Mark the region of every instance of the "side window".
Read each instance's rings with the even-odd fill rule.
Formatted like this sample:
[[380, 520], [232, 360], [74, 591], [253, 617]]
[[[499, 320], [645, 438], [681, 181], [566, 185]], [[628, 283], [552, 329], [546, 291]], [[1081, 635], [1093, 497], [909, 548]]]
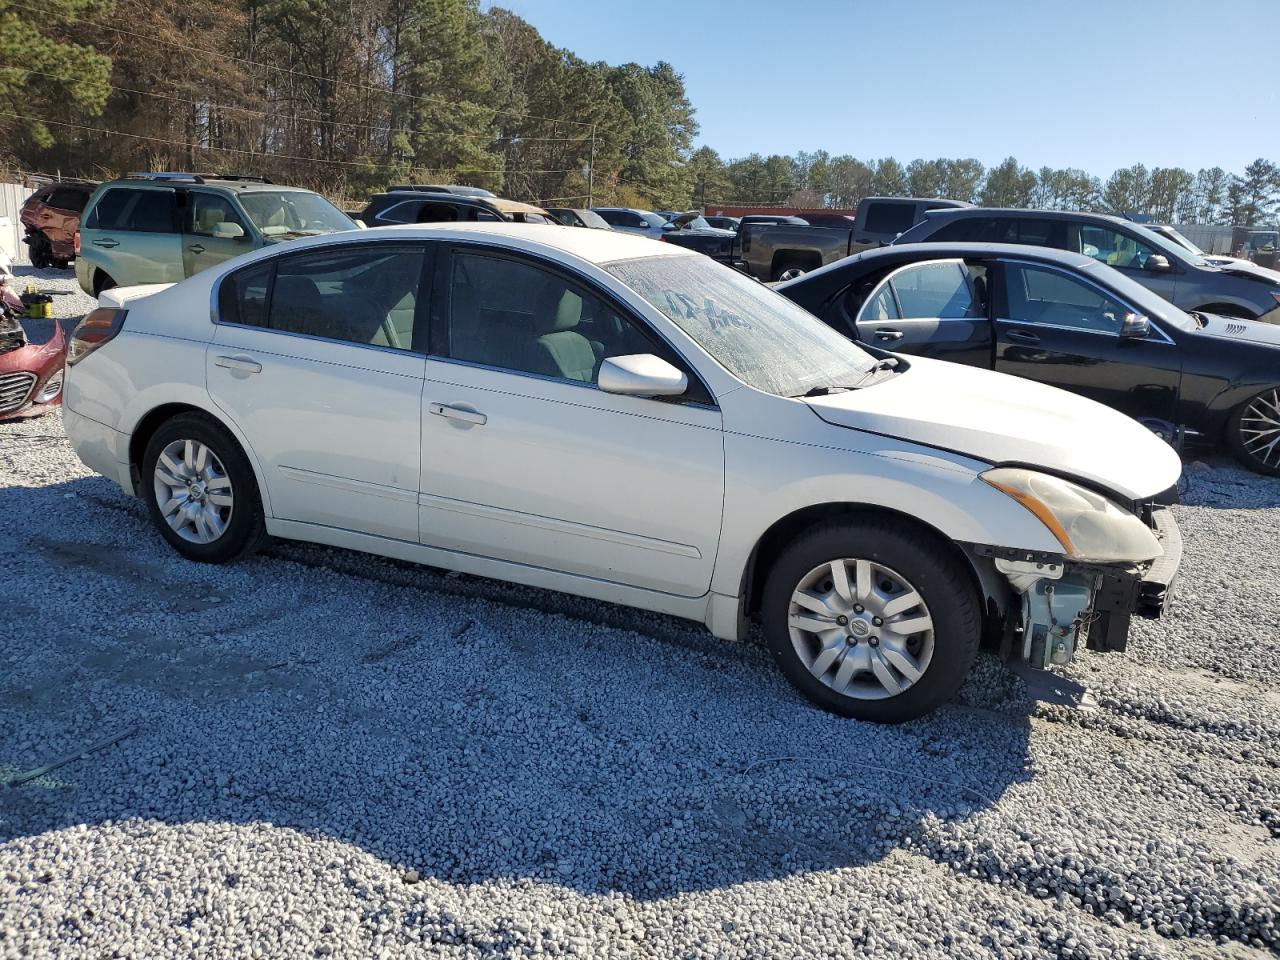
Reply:
[[972, 317], [978, 314], [971, 288], [963, 265], [955, 261], [945, 261], [918, 264], [907, 268], [894, 275], [891, 280], [904, 319], [928, 318], [959, 319]]
[[989, 240], [995, 223], [994, 218], [984, 217], [963, 217], [954, 219], [927, 237], [930, 242], [983, 242]]
[[905, 231], [911, 227], [915, 220], [916, 207], [914, 203], [874, 202], [868, 210], [863, 227], [867, 232], [894, 235]]
[[902, 319], [895, 301], [890, 283], [886, 282], [880, 286], [879, 291], [868, 301], [859, 314], [858, 319], [873, 322]]
[[425, 202], [418, 208], [413, 222], [420, 223], [454, 222], [464, 218], [459, 216], [458, 208], [450, 204]]
[[241, 324], [260, 327], [267, 327], [267, 307], [276, 265], [276, 261], [270, 260], [235, 272], [223, 280], [219, 289], [219, 301], [218, 318], [220, 322]]
[[1010, 263], [1005, 265], [1008, 319], [1098, 332], [1119, 333], [1129, 308], [1100, 289], [1058, 270], [1023, 264]]
[[130, 206], [135, 191], [117, 188], [105, 191], [91, 210], [86, 227], [109, 230], [121, 229], [126, 209]]
[[1080, 228], [1080, 252], [1111, 266], [1121, 268], [1141, 269], [1154, 251], [1150, 246], [1128, 235], [1111, 228], [1093, 225], [1085, 225]]
[[450, 358], [526, 373], [585, 383], [594, 383], [601, 363], [606, 357], [665, 352], [648, 335], [593, 294], [551, 272], [521, 261], [462, 252], [454, 253], [449, 279], [448, 348]]
[[622, 221], [618, 213], [618, 212], [610, 210], [602, 210], [597, 212], [606, 222], [613, 226], [621, 225]]
[[475, 212], [475, 221], [501, 221], [502, 218], [496, 214], [490, 211], [482, 209], [477, 209]]
[[1067, 236], [1066, 225], [1064, 221], [1048, 219], [1018, 218], [1016, 221], [1018, 229], [1016, 242], [1029, 245], [1044, 246], [1059, 249], [1067, 249]]
[[[348, 249], [335, 249], [284, 257], [274, 262], [275, 272], [268, 299], [267, 326], [272, 329], [352, 343], [414, 350], [419, 287], [425, 254], [423, 247], [380, 244]], [[259, 284], [247, 277], [241, 312], [251, 314]], [[232, 276], [239, 282], [240, 272]]]
[[58, 209], [78, 211], [82, 210], [88, 197], [82, 190], [60, 188], [53, 191], [45, 201], [51, 206]]
[[247, 232], [243, 220], [235, 210], [229, 199], [219, 195], [193, 191], [189, 196], [191, 201], [189, 205], [190, 219], [188, 226], [189, 232], [197, 235], [213, 237], [215, 228], [220, 224], [226, 223], [238, 226], [243, 234]]
[[401, 224], [415, 222], [420, 202], [414, 201], [408, 201], [395, 204], [375, 215], [375, 219], [379, 222]]

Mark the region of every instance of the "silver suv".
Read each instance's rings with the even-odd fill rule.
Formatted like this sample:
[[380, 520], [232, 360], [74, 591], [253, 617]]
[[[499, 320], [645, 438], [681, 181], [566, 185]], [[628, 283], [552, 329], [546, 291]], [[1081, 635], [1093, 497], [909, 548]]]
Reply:
[[1280, 273], [1241, 260], [1222, 265], [1211, 262], [1140, 224], [1104, 214], [1056, 211], [984, 208], [928, 210], [926, 219], [894, 240], [894, 244], [921, 242], [971, 242], [1016, 243], [1057, 248], [1087, 255], [1124, 273], [1182, 309], [1280, 323]]
[[274, 184], [262, 177], [201, 175], [185, 173], [138, 173], [102, 184], [88, 201], [76, 239], [76, 274], [81, 288], [92, 295], [116, 286], [174, 282], [243, 253], [285, 240], [359, 228], [357, 224], [322, 196], [305, 189]]

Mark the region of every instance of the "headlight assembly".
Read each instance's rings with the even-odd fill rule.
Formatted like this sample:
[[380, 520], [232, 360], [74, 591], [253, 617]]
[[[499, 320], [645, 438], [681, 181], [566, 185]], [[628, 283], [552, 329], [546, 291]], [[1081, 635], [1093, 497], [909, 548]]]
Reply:
[[981, 479], [1020, 503], [1040, 520], [1061, 544], [1066, 555], [1079, 560], [1102, 562], [1142, 562], [1161, 556], [1163, 551], [1156, 537], [1140, 519], [1106, 498], [1078, 485], [1054, 476], [1022, 468], [997, 468], [981, 474]]

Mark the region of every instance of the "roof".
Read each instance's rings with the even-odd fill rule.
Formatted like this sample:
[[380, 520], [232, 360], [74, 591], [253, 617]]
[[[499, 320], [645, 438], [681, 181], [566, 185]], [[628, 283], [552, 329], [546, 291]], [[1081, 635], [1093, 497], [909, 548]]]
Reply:
[[955, 208], [949, 207], [935, 208], [928, 211], [926, 215], [930, 219], [984, 217], [994, 216], [1018, 218], [1052, 216], [1056, 218], [1086, 220], [1103, 220], [1120, 223], [1135, 223], [1125, 218], [1103, 213], [1027, 208], [1000, 208], [967, 206]]
[[[331, 242], [344, 240], [358, 241], [375, 235], [381, 237], [436, 239], [481, 239], [535, 252], [559, 252], [595, 264], [647, 257], [668, 256], [704, 256], [697, 251], [630, 233], [589, 229], [551, 224], [530, 224], [482, 221], [478, 222], [388, 226], [328, 235], [321, 239]], [[309, 244], [315, 241], [301, 240], [291, 242], [290, 246]]]

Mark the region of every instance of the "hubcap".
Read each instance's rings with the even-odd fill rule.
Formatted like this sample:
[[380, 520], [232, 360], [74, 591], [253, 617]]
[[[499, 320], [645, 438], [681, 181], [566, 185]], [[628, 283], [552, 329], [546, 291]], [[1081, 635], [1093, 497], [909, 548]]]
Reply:
[[789, 634], [795, 651], [812, 675], [837, 693], [859, 700], [877, 700], [899, 695], [919, 681], [928, 668], [934, 649], [934, 630], [931, 616], [924, 600], [908, 580], [890, 568], [861, 558], [835, 560], [818, 566], [802, 578], [792, 596], [788, 611]]
[[222, 463], [211, 449], [199, 441], [179, 439], [170, 443], [161, 451], [154, 470], [154, 492], [162, 517], [180, 537], [192, 543], [205, 544], [215, 541], [224, 534], [230, 521], [234, 505], [232, 484]]
[[799, 268], [789, 268], [782, 271], [779, 277], [779, 282], [788, 281], [799, 277], [805, 274], [806, 270]]
[[1270, 467], [1280, 466], [1280, 389], [1272, 389], [1257, 396], [1250, 402], [1241, 419], [1239, 429], [1241, 442], [1246, 452], [1261, 464]]

